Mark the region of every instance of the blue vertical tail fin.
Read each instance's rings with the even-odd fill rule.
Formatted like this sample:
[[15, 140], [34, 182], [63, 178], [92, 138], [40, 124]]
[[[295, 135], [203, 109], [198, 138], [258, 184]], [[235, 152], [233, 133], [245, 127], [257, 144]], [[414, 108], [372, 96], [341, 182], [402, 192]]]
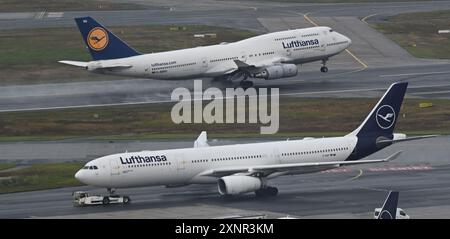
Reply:
[[99, 23], [90, 17], [83, 17], [79, 18], [75, 18], [76, 23], [79, 29], [84, 41], [88, 48], [91, 55], [94, 60], [102, 60], [115, 59], [129, 57], [133, 56], [140, 55], [137, 51], [130, 47], [124, 42]]
[[379, 219], [396, 219], [399, 194], [399, 192], [397, 191], [390, 191], [388, 196], [385, 201], [381, 209], [378, 217], [376, 218]]
[[390, 87], [369, 114], [360, 126], [348, 135], [347, 136], [357, 136], [357, 143], [351, 154], [347, 160], [358, 160], [379, 150], [391, 144], [394, 136], [393, 132], [407, 88], [408, 82], [399, 82], [391, 85]]
[[406, 82], [398, 82], [391, 85], [390, 87], [369, 114], [360, 126], [348, 135], [355, 135], [359, 137], [379, 137], [381, 136], [392, 139], [393, 135], [393, 131], [397, 120], [407, 87], [408, 83]]

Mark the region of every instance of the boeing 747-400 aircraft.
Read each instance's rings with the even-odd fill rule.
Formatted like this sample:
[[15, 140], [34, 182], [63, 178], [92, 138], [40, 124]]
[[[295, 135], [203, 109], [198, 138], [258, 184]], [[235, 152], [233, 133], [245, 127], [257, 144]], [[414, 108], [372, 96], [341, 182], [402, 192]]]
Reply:
[[233, 195], [254, 192], [259, 196], [272, 196], [277, 195], [278, 189], [269, 185], [269, 179], [281, 176], [318, 172], [343, 166], [360, 164], [386, 162], [397, 158], [401, 152], [397, 152], [386, 158], [365, 160], [361, 159], [394, 143], [409, 140], [420, 139], [432, 136], [426, 136], [406, 138], [406, 135], [393, 133], [408, 83], [394, 83], [379, 101], [359, 127], [347, 135], [340, 137], [294, 140], [258, 143], [217, 146], [208, 146], [206, 132], [202, 132], [194, 144], [194, 148], [119, 153], [92, 160], [76, 173], [75, 177], [80, 181], [86, 184], [107, 188], [109, 192], [117, 188], [163, 185], [170, 186], [181, 186], [191, 184], [217, 184], [219, 194], [224, 195]]
[[266, 34], [231, 43], [224, 43], [217, 45], [207, 46], [149, 54], [142, 54], [133, 49], [103, 26], [90, 17], [74, 18], [84, 40], [94, 61], [87, 62], [62, 60], [58, 62], [66, 64], [86, 68], [89, 72], [116, 75], [168, 80], [202, 78], [216, 78], [231, 81], [240, 81], [242, 87], [250, 87], [254, 84], [247, 78], [262, 78], [268, 80], [296, 76], [299, 72], [296, 64], [300, 64], [317, 61], [322, 61], [321, 72], [327, 72], [326, 62], [331, 57], [345, 50], [351, 43], [350, 39], [328, 27], [315, 27], [283, 31]]

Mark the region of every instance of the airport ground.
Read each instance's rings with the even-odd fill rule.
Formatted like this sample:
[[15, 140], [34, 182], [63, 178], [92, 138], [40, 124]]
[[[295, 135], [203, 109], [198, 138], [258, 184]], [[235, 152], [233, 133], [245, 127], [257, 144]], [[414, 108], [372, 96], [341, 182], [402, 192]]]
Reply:
[[[256, 87], [279, 87], [281, 95], [299, 100], [310, 98], [377, 98], [394, 81], [407, 80], [411, 83], [407, 93], [407, 100], [444, 100], [450, 97], [448, 60], [422, 59], [414, 57], [406, 50], [367, 24], [377, 24], [396, 14], [450, 9], [450, 1], [383, 3], [332, 3], [318, 4], [289, 2], [281, 4], [268, 1], [252, 1], [236, 2], [204, 0], [199, 1], [163, 0], [133, 0], [131, 4], [140, 4], [139, 10], [126, 10], [119, 12], [103, 9], [88, 12], [53, 9], [23, 12], [0, 13], [0, 30], [28, 31], [32, 29], [51, 28], [69, 28], [76, 31], [73, 17], [90, 14], [108, 26], [124, 26], [135, 27], [153, 25], [206, 25], [217, 27], [237, 28], [258, 33], [312, 26], [316, 24], [329, 26], [351, 38], [353, 43], [350, 50], [332, 59], [329, 63], [330, 73], [322, 74], [318, 71], [320, 63], [301, 65], [301, 74], [294, 78], [270, 82], [256, 81]], [[128, 189], [121, 191], [132, 196], [133, 204], [128, 206], [77, 208], [72, 207], [70, 193], [74, 190], [104, 191], [89, 187], [67, 188], [0, 195], [0, 218], [56, 217], [95, 218], [208, 218], [239, 214], [266, 214], [269, 218], [290, 215], [306, 218], [370, 218], [374, 207], [379, 207], [389, 189], [400, 190], [400, 205], [414, 218], [448, 218], [449, 198], [448, 185], [449, 137], [443, 136], [438, 138], [398, 144], [370, 157], [383, 157], [399, 149], [406, 150], [400, 158], [390, 163], [338, 170], [328, 172], [275, 179], [273, 183], [280, 188], [281, 194], [277, 198], [260, 201], [249, 195], [227, 202], [219, 197], [215, 186], [191, 186], [183, 188], [169, 189], [159, 187]], [[84, 81], [67, 83], [62, 74], [61, 81], [55, 80], [51, 83], [27, 85], [3, 84], [0, 88], [0, 109], [3, 113], [44, 109], [78, 108], [88, 106], [116, 106], [167, 102], [174, 87], [192, 88], [192, 81], [169, 82], [140, 79], [120, 79], [91, 82], [89, 74]], [[2, 148], [1, 160], [20, 164], [37, 163], [85, 162], [95, 157], [118, 152], [152, 149], [191, 147], [193, 140], [88, 140], [72, 139], [49, 141], [4, 142], [0, 144]], [[218, 144], [246, 142], [253, 139], [219, 139], [212, 142]], [[204, 87], [217, 86], [218, 82], [204, 82]]]
[[[275, 198], [263, 200], [256, 199], [252, 193], [232, 200], [225, 200], [219, 196], [215, 185], [195, 185], [177, 188], [151, 187], [118, 190], [118, 193], [130, 195], [133, 201], [129, 206], [112, 205], [108, 207], [87, 207], [83, 208], [73, 207], [71, 201], [71, 191], [84, 190], [94, 193], [105, 193], [105, 189], [99, 189], [86, 186], [0, 195], [0, 218], [169, 218], [211, 218], [235, 215], [266, 215], [269, 219], [288, 215], [301, 218], [372, 218], [373, 208], [380, 207], [389, 190], [400, 190], [399, 206], [405, 210], [412, 218], [450, 218], [450, 206], [448, 149], [450, 145], [450, 137], [446, 136], [425, 140], [400, 143], [385, 149], [369, 157], [380, 158], [402, 149], [404, 153], [394, 161], [387, 163], [345, 168], [320, 173], [281, 177], [270, 182], [280, 188], [280, 194]], [[24, 156], [34, 148], [36, 152], [45, 153], [55, 160], [67, 159], [72, 156], [81, 156], [75, 151], [82, 152], [88, 148], [91, 152], [145, 149], [191, 147], [193, 143], [191, 140], [171, 141], [132, 141], [112, 143], [102, 142], [58, 142], [66, 146], [61, 148], [63, 152], [53, 152], [45, 150], [55, 146], [47, 142], [36, 142], [22, 148], [26, 151], [19, 155]], [[233, 139], [235, 140], [213, 140], [212, 144], [222, 144], [252, 142], [260, 140]]]

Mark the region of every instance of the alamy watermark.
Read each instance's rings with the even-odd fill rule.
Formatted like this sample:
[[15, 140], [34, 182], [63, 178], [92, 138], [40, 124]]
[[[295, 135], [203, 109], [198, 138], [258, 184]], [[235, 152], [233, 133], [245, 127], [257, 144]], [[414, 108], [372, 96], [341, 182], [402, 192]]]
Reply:
[[[208, 88], [203, 91], [201, 80], [194, 80], [194, 89], [193, 96], [188, 88], [177, 88], [172, 91], [171, 98], [172, 101], [178, 101], [173, 107], [171, 111], [171, 117], [173, 122], [177, 124], [184, 123], [206, 123], [210, 124], [215, 123], [259, 123], [265, 125], [260, 127], [260, 134], [275, 134], [279, 128], [279, 88], [271, 88], [269, 96], [267, 88], [259, 88], [258, 91], [254, 88], [242, 89], [244, 88], [225, 88], [225, 96], [220, 89], [213, 87]], [[268, 108], [269, 104], [268, 99], [270, 96], [270, 113]], [[209, 101], [203, 108], [203, 101]], [[248, 108], [245, 106], [248, 98]], [[248, 119], [247, 116], [246, 109], [248, 109]]]

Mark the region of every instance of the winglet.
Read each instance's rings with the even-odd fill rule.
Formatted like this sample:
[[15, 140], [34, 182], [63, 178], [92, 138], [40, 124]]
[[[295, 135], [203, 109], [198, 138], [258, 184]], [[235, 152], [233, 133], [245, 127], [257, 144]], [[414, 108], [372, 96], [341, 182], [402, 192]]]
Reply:
[[207, 133], [206, 131], [202, 131], [200, 135], [198, 137], [194, 143], [194, 148], [205, 147], [209, 147], [209, 144], [207, 142]]

